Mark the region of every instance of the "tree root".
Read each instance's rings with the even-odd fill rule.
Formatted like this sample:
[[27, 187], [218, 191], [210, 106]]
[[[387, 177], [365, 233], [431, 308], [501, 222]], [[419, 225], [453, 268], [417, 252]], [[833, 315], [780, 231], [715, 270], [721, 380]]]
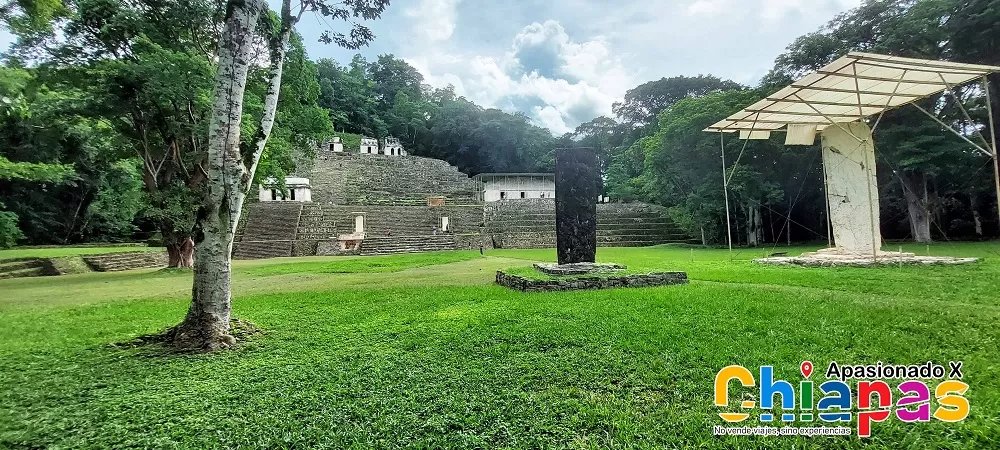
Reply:
[[254, 337], [265, 332], [251, 322], [235, 318], [231, 320], [228, 332], [215, 332], [208, 335], [193, 327], [181, 327], [185, 324], [176, 325], [162, 332], [138, 337], [128, 342], [111, 345], [116, 348], [136, 348], [150, 346], [158, 346], [173, 353], [205, 353], [236, 348], [250, 341]]

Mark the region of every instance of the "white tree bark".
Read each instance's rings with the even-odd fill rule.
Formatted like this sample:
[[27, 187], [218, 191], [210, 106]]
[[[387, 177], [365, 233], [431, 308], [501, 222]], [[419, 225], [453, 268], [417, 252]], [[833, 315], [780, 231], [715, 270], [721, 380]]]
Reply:
[[234, 0], [229, 2], [219, 50], [219, 69], [216, 77], [209, 137], [207, 168], [207, 191], [197, 217], [192, 303], [184, 320], [174, 331], [174, 344], [180, 347], [213, 350], [231, 346], [235, 341], [230, 334], [231, 292], [231, 254], [235, 230], [250, 179], [240, 151], [240, 133], [247, 76], [251, 65], [253, 34], [259, 18], [266, 5], [262, 0]]

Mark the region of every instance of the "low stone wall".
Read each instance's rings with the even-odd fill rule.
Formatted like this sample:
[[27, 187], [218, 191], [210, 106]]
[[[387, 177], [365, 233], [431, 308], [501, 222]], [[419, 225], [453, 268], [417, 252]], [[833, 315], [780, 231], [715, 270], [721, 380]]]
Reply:
[[82, 258], [91, 269], [98, 272], [108, 272], [130, 270], [144, 268], [166, 267], [168, 260], [167, 254], [164, 250], [163, 252], [136, 252], [116, 253], [89, 255], [83, 255]]
[[569, 277], [565, 279], [553, 279], [543, 280], [531, 279], [498, 271], [496, 275], [496, 284], [524, 292], [538, 292], [583, 290], [621, 288], [632, 288], [687, 284], [688, 280], [687, 274], [683, 272], [673, 272], [611, 276]]
[[360, 249], [352, 250], [341, 250], [339, 240], [324, 240], [317, 243], [314, 254], [318, 256], [335, 256], [360, 255]]

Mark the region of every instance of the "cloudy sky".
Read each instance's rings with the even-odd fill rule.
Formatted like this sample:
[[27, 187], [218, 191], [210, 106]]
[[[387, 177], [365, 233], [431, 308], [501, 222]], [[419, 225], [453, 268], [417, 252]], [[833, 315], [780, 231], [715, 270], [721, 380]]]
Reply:
[[[676, 75], [712, 74], [744, 83], [754, 83], [769, 70], [775, 57], [796, 37], [815, 30], [841, 12], [858, 5], [858, 0], [394, 0], [383, 18], [371, 24], [377, 40], [361, 53], [370, 58], [388, 52], [402, 58], [418, 69], [432, 86], [454, 85], [458, 93], [482, 105], [523, 112], [558, 135], [595, 116], [611, 114], [611, 104], [622, 97], [628, 89], [643, 82]], [[316, 42], [320, 33], [329, 27], [327, 22], [307, 15], [299, 25], [312, 58], [331, 57], [346, 64], [354, 53]], [[0, 30], [0, 45], [6, 46], [10, 37]]]
[[[381, 20], [371, 25], [378, 38], [364, 54], [371, 57], [390, 52], [416, 66], [432, 86], [454, 85], [458, 93], [482, 105], [523, 112], [557, 134], [568, 131], [580, 123], [611, 112], [611, 104], [622, 97], [628, 89], [646, 81], [677, 75], [712, 74], [745, 83], [754, 83], [770, 69], [775, 58], [794, 38], [817, 29], [838, 14], [858, 5], [861, 0], [577, 0], [395, 0]], [[350, 53], [317, 44], [315, 38], [326, 24], [308, 17], [299, 28], [306, 39], [311, 56], [348, 60]]]

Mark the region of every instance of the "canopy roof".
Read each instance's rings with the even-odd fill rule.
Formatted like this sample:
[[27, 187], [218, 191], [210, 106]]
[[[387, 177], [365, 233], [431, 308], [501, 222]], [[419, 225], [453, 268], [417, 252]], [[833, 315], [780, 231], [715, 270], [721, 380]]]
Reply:
[[790, 125], [821, 130], [834, 123], [848, 123], [869, 117], [900, 106], [908, 104], [995, 72], [1000, 72], [1000, 67], [898, 57], [868, 53], [852, 52], [819, 70], [804, 77], [772, 95], [709, 127], [704, 131], [717, 132], [741, 132], [745, 135], [780, 130]]

